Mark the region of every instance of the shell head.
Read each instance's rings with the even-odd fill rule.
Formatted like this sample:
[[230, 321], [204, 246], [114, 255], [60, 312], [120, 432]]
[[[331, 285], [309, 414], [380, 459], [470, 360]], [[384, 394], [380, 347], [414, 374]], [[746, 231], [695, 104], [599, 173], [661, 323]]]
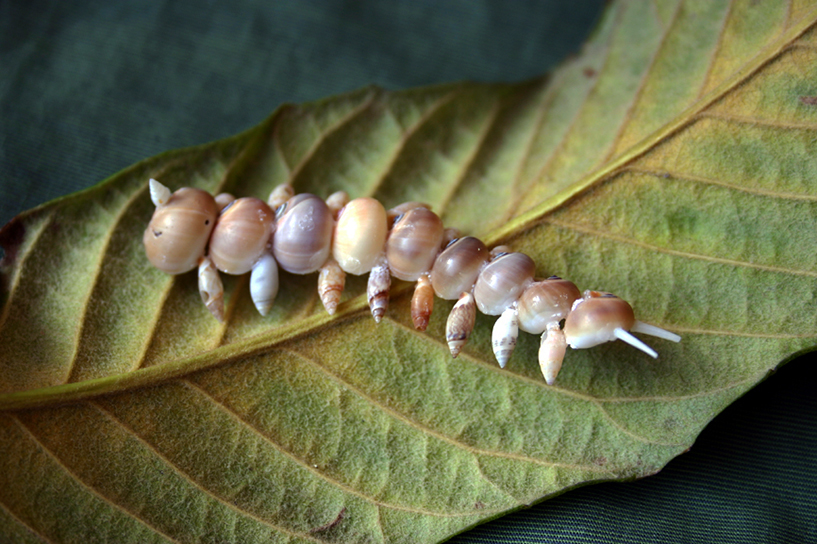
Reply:
[[171, 195], [167, 201], [157, 207], [143, 236], [143, 242], [148, 260], [157, 268], [169, 274], [181, 274], [197, 267], [199, 259], [203, 257], [205, 248], [218, 216], [218, 209], [212, 195], [202, 190], [193, 188], [182, 188]]
[[575, 302], [573, 308], [567, 317], [564, 328], [565, 336], [568, 344], [575, 349], [589, 348], [602, 343], [616, 340], [615, 329], [622, 329], [628, 332], [636, 322], [632, 307], [624, 300], [609, 293], [594, 291], [585, 291], [583, 297]]

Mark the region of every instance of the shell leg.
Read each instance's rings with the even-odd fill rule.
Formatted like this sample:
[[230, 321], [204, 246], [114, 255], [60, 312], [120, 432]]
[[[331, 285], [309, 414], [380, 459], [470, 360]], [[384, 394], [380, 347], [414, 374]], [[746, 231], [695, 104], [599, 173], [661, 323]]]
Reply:
[[369, 305], [374, 319], [378, 324], [384, 315], [388, 306], [391, 276], [387, 260], [383, 254], [378, 260], [370, 272], [367, 287], [367, 293]]
[[674, 342], [680, 342], [681, 338], [680, 336], [671, 332], [656, 326], [636, 320], [630, 331], [645, 334]]
[[492, 347], [498, 363], [501, 368], [505, 367], [515, 348], [518, 335], [518, 315], [515, 306], [505, 310], [500, 316], [495, 323], [492, 332]]
[[449, 314], [446, 325], [446, 338], [452, 358], [456, 358], [466, 343], [475, 325], [476, 313], [476, 304], [472, 293], [468, 292], [463, 292]]
[[318, 287], [319, 296], [326, 310], [330, 315], [334, 314], [340, 301], [345, 284], [345, 279], [346, 275], [336, 260], [331, 255], [319, 270]]
[[433, 308], [434, 302], [434, 293], [429, 274], [423, 274], [418, 279], [415, 288], [411, 303], [411, 315], [415, 328], [420, 331], [426, 331]]
[[553, 385], [562, 365], [566, 350], [567, 344], [564, 333], [559, 327], [557, 322], [554, 327], [549, 327], [542, 336], [538, 356], [539, 364], [545, 380], [548, 385]]
[[198, 276], [199, 290], [202, 300], [209, 311], [219, 322], [223, 322], [224, 311], [223, 290], [223, 285], [218, 271], [209, 256], [201, 258], [198, 269]]
[[280, 184], [273, 189], [270, 194], [267, 201], [268, 206], [275, 212], [277, 211], [279, 207], [288, 201], [295, 194], [292, 186], [288, 184]]
[[278, 266], [273, 256], [269, 252], [265, 252], [253, 266], [250, 278], [250, 289], [251, 297], [256, 308], [262, 316], [266, 316], [269, 312], [273, 305], [279, 288], [279, 279]]
[[654, 358], [658, 358], [658, 353], [649, 346], [634, 336], [624, 329], [620, 328], [616, 328], [613, 332], [615, 337], [644, 352]]

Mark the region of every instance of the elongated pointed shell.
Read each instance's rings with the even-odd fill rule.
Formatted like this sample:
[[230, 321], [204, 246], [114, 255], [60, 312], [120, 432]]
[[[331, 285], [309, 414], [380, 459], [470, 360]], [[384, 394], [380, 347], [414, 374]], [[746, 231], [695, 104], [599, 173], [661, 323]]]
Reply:
[[585, 291], [583, 297], [575, 302], [574, 307], [565, 321], [564, 332], [567, 343], [574, 349], [589, 348], [602, 343], [617, 340], [615, 329], [630, 330], [635, 322], [633, 309], [627, 302], [609, 293], [590, 291]]
[[535, 269], [535, 264], [531, 258], [521, 253], [508, 253], [498, 257], [492, 261], [482, 270], [477, 279], [474, 290], [474, 296], [479, 310], [485, 315], [499, 315], [513, 303], [533, 280]]
[[333, 315], [336, 311], [337, 307], [340, 302], [345, 283], [345, 273], [340, 267], [334, 258], [329, 257], [319, 270], [318, 287], [318, 293], [322, 303], [328, 314]]
[[575, 300], [581, 297], [579, 289], [571, 282], [557, 277], [553, 277], [539, 282], [532, 283], [522, 294], [518, 301], [519, 325], [523, 331], [534, 334], [540, 334], [546, 330], [550, 324], [558, 322], [566, 318]]
[[431, 274], [431, 280], [435, 293], [441, 298], [448, 300], [455, 300], [464, 292], [472, 290], [481, 269], [489, 261], [489, 251], [483, 242], [476, 238], [469, 236], [452, 241], [439, 255], [434, 262]]
[[492, 332], [492, 348], [498, 363], [501, 368], [505, 367], [515, 348], [518, 336], [518, 320], [515, 308], [507, 308], [500, 316], [495, 323]]
[[452, 358], [456, 358], [466, 343], [475, 325], [476, 313], [476, 306], [473, 295], [469, 292], [463, 292], [457, 302], [452, 309], [447, 320], [446, 327], [446, 338]]
[[414, 208], [403, 215], [396, 221], [386, 243], [386, 255], [392, 275], [402, 280], [409, 281], [416, 281], [420, 275], [429, 272], [440, 249], [443, 237], [444, 227], [440, 218], [433, 212], [425, 208]]
[[294, 196], [287, 202], [277, 222], [273, 245], [274, 255], [280, 267], [288, 272], [296, 274], [307, 274], [317, 271], [327, 260], [331, 249], [334, 220], [325, 202], [315, 195], [305, 193]]
[[264, 251], [252, 268], [250, 280], [250, 288], [251, 298], [256, 308], [261, 315], [266, 316], [272, 308], [279, 289], [279, 276], [277, 263], [274, 258], [268, 251]]
[[238, 199], [222, 212], [210, 240], [209, 255], [218, 269], [228, 274], [239, 275], [248, 272], [265, 251], [272, 232], [274, 213], [265, 202], [256, 198], [248, 197]]
[[175, 192], [161, 205], [157, 207], [143, 236], [143, 241], [147, 257], [153, 266], [169, 274], [180, 274], [196, 268], [200, 259], [203, 255], [218, 215], [218, 209], [212, 196], [207, 192], [193, 188], [182, 188]]
[[202, 300], [208, 310], [219, 322], [223, 322], [224, 311], [223, 294], [223, 284], [216, 268], [210, 258], [207, 257], [201, 260], [198, 270], [199, 290]]
[[433, 310], [434, 300], [434, 293], [428, 275], [421, 275], [415, 286], [415, 290], [411, 302], [411, 316], [416, 330], [425, 331], [428, 325], [431, 314]]
[[373, 266], [368, 278], [367, 289], [367, 295], [370, 308], [373, 317], [378, 324], [381, 321], [387, 309], [389, 301], [390, 282], [391, 282], [388, 264], [384, 254], [380, 258]]
[[372, 198], [358, 198], [350, 202], [340, 211], [335, 229], [333, 248], [333, 256], [343, 270], [349, 274], [360, 275], [369, 272], [382, 254], [388, 232], [386, 211], [380, 202]]

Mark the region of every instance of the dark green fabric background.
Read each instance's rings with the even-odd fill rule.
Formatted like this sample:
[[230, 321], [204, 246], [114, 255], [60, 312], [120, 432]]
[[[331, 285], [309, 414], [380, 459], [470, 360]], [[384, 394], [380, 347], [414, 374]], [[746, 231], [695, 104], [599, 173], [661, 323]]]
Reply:
[[[375, 83], [392, 90], [456, 80], [515, 81], [545, 73], [567, 54], [577, 51], [597, 20], [603, 2], [463, 0], [234, 2], [198, 1], [128, 1], [0, 0], [0, 211], [0, 224], [10, 219], [15, 213], [93, 184], [140, 159], [171, 149], [224, 138], [260, 122], [281, 103], [308, 101]], [[610, 483], [580, 489], [454, 537], [452, 543], [624, 542], [817, 542], [817, 406], [814, 356], [797, 359], [722, 414], [703, 432], [691, 452], [671, 462], [659, 475], [633, 483]]]

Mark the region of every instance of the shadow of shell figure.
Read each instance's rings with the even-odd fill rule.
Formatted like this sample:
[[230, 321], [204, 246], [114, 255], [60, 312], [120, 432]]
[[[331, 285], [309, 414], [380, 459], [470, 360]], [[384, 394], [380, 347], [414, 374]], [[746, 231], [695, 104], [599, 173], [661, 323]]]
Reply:
[[219, 272], [235, 275], [250, 273], [251, 299], [262, 316], [272, 308], [279, 286], [278, 267], [294, 274], [319, 273], [318, 292], [327, 312], [333, 315], [341, 298], [346, 274], [361, 275], [368, 273], [367, 296], [373, 318], [379, 323], [387, 310], [391, 277], [416, 283], [410, 311], [416, 329], [426, 330], [436, 297], [456, 301], [446, 321], [446, 339], [453, 358], [460, 353], [475, 325], [476, 311], [498, 317], [492, 331], [492, 346], [499, 366], [504, 368], [514, 349], [519, 329], [541, 336], [538, 361], [547, 385], [554, 383], [568, 347], [581, 349], [620, 339], [656, 359], [657, 353], [631, 333], [636, 332], [679, 343], [679, 335], [637, 320], [629, 303], [610, 293], [589, 290], [582, 293], [572, 282], [553, 276], [546, 279], [535, 279], [535, 264], [530, 257], [501, 245], [490, 250], [482, 241], [470, 236], [460, 237], [458, 230], [444, 227], [442, 220], [425, 203], [407, 202], [389, 210], [373, 198], [350, 199], [344, 192], [335, 193], [325, 200], [308, 193], [295, 195], [292, 186], [282, 184], [274, 189], [266, 202], [253, 197], [237, 198], [225, 192], [214, 197], [200, 189], [182, 188], [173, 193], [156, 179], [150, 179], [150, 196], [156, 208], [143, 237], [147, 258], [157, 268], [169, 274], [181, 274], [198, 267], [199, 289], [205, 306], [219, 322], [223, 320], [223, 288]]

